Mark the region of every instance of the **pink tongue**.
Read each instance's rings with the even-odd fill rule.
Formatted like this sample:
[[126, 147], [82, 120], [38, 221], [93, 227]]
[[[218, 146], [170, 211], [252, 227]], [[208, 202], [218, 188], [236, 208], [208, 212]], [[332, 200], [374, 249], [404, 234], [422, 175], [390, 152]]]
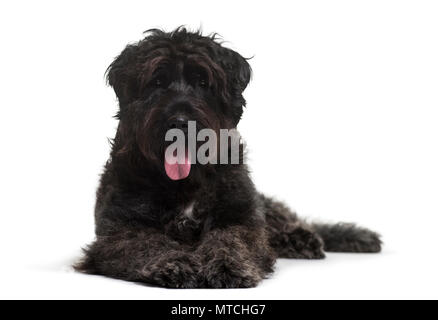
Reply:
[[169, 178], [173, 180], [179, 180], [187, 178], [189, 175], [191, 167], [191, 163], [189, 158], [187, 154], [184, 156], [179, 158], [175, 155], [176, 156], [165, 157], [165, 162], [164, 164], [166, 173]]

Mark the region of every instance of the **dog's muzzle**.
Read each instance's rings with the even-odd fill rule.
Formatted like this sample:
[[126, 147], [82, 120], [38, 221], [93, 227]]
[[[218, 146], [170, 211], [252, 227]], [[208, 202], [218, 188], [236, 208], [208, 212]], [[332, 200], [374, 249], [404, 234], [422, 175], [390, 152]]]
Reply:
[[181, 113], [177, 113], [168, 120], [167, 125], [168, 130], [176, 129], [182, 131], [184, 135], [184, 152], [180, 153], [172, 149], [170, 150], [170, 146], [166, 148], [165, 154], [164, 165], [165, 171], [167, 175], [170, 179], [175, 181], [184, 179], [188, 177], [190, 173], [191, 167], [191, 162], [186, 142], [188, 138], [188, 127], [189, 117]]
[[187, 116], [180, 114], [170, 118], [168, 122], [168, 129], [178, 129], [184, 132], [185, 136], [187, 134], [188, 130], [188, 123], [189, 119]]

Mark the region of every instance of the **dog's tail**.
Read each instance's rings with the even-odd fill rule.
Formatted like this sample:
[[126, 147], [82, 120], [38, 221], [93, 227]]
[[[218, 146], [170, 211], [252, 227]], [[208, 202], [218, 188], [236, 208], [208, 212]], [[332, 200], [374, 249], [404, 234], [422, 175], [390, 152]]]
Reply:
[[328, 252], [341, 252], [376, 253], [381, 251], [382, 242], [379, 234], [367, 229], [359, 227], [354, 224], [345, 223], [331, 224], [314, 223], [311, 226], [322, 239], [324, 243], [324, 250]]

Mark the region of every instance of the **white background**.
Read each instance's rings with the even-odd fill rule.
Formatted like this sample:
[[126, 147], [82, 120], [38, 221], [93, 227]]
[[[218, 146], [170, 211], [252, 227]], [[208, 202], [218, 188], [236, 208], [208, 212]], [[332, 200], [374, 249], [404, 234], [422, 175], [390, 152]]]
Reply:
[[[144, 1], [2, 1], [0, 5], [0, 165], [0, 298], [75, 298], [206, 299], [379, 298], [437, 298], [438, 152], [438, 7], [437, 1], [351, 1], [174, 1]], [[353, 221], [379, 231], [385, 242], [384, 253], [377, 255], [329, 254], [324, 261], [279, 260], [275, 275], [253, 290], [168, 290], [75, 273], [68, 266], [80, 256], [80, 247], [93, 240], [93, 206], [98, 177], [109, 151], [107, 138], [114, 136], [116, 121], [112, 118], [117, 108], [115, 95], [103, 80], [106, 67], [127, 43], [139, 40], [146, 29], [160, 27], [170, 30], [183, 24], [196, 29], [201, 25], [206, 33], [216, 31], [244, 56], [252, 56], [253, 80], [246, 92], [248, 106], [239, 128], [248, 143], [253, 177], [259, 189], [287, 202], [303, 216], [328, 221]]]

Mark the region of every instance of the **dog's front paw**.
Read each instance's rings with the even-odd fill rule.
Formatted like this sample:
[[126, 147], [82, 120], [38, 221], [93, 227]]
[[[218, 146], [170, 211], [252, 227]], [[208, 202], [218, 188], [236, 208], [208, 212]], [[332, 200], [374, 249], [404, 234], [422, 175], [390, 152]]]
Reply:
[[156, 261], [147, 265], [139, 272], [141, 281], [160, 286], [170, 288], [196, 288], [200, 287], [201, 283], [199, 276], [199, 260], [186, 256], [178, 256], [176, 257], [159, 259]]
[[257, 267], [247, 262], [240, 262], [234, 259], [225, 255], [221, 258], [216, 258], [210, 261], [203, 267], [201, 272], [204, 279], [203, 286], [209, 288], [248, 288], [255, 287], [262, 279], [260, 272]]

